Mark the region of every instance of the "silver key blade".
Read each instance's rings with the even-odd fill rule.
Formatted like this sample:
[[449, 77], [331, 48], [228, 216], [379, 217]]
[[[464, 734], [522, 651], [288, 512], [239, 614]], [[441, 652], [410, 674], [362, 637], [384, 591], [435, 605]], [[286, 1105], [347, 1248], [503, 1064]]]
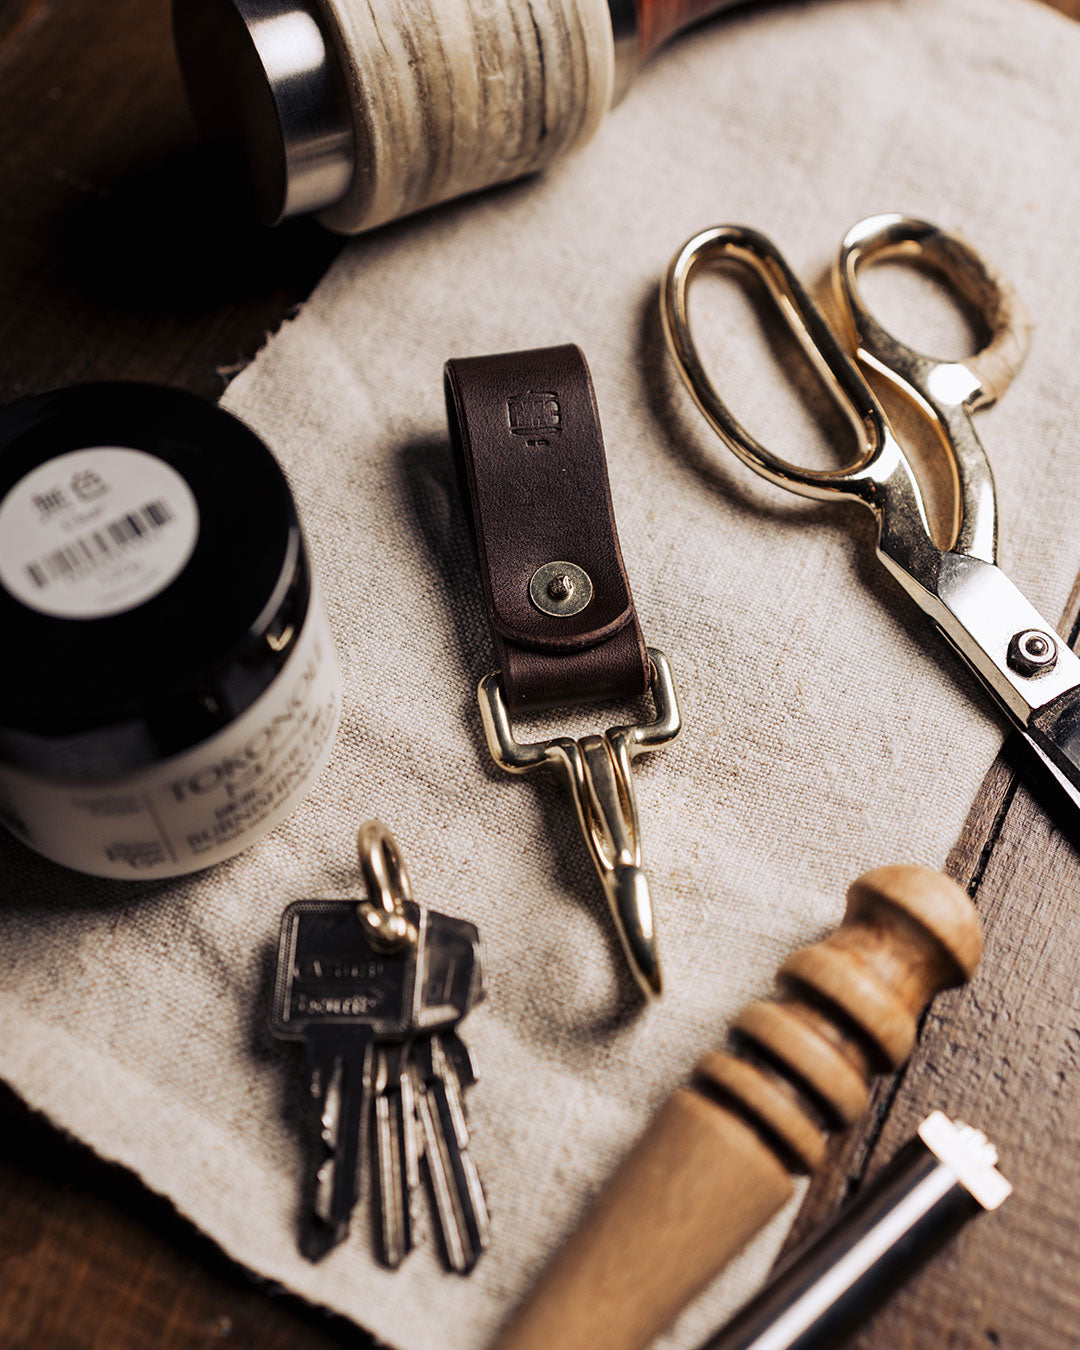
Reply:
[[419, 1176], [419, 1168], [412, 1080], [408, 1070], [408, 1043], [378, 1047], [374, 1110], [376, 1130], [381, 1245], [383, 1262], [390, 1268], [397, 1268], [414, 1245], [413, 1199]]
[[302, 1250], [315, 1260], [346, 1236], [353, 1207], [360, 1195], [369, 1148], [373, 1097], [374, 1047], [376, 1041], [406, 1039], [415, 1027], [419, 1001], [418, 971], [423, 969], [424, 924], [421, 909], [412, 901], [404, 902], [405, 917], [417, 934], [417, 941], [389, 952], [374, 946], [353, 902], [338, 900], [302, 900], [288, 906], [282, 918], [274, 996], [270, 1020], [273, 1033], [287, 1039], [301, 1039], [306, 1043], [312, 1094], [318, 1105], [321, 1146], [311, 1189], [313, 1222], [306, 1226], [301, 1237]]
[[417, 1108], [424, 1135], [424, 1156], [447, 1261], [451, 1268], [463, 1274], [475, 1264], [477, 1256], [467, 1244], [462, 1222], [456, 1210], [451, 1168], [445, 1138], [433, 1096], [426, 1090], [418, 1094]]
[[456, 1075], [443, 1052], [437, 1035], [418, 1043], [417, 1053], [420, 1087], [417, 1104], [425, 1139], [425, 1157], [439, 1225], [448, 1262], [452, 1269], [464, 1274], [472, 1269], [487, 1243], [489, 1224], [488, 1211], [476, 1167], [468, 1153], [468, 1134]]
[[312, 1207], [315, 1218], [325, 1227], [311, 1253], [318, 1255], [347, 1236], [350, 1216], [360, 1194], [372, 1094], [373, 1034], [369, 1028], [352, 1027], [345, 1036], [336, 1028], [329, 1034], [309, 1034], [308, 1045], [312, 1087], [318, 1098], [322, 1153], [316, 1164]]
[[454, 1072], [459, 1090], [463, 1092], [478, 1081], [478, 1076], [473, 1055], [456, 1031], [452, 1028], [441, 1033], [439, 1038], [442, 1051]]
[[486, 1247], [489, 1235], [490, 1219], [485, 1196], [477, 1168], [469, 1150], [470, 1139], [464, 1105], [464, 1090], [477, 1081], [473, 1057], [457, 1033], [451, 1030], [438, 1036], [439, 1049], [443, 1052], [445, 1065], [442, 1075], [451, 1117], [454, 1123], [460, 1156], [460, 1162], [471, 1201], [480, 1248]]
[[335, 1058], [328, 1070], [322, 1065], [313, 1070], [311, 1081], [312, 1095], [319, 1096], [324, 1085], [325, 1089], [320, 1108], [320, 1133], [324, 1154], [317, 1167], [313, 1203], [314, 1213], [325, 1223], [331, 1222], [334, 1181], [334, 1163], [340, 1131], [343, 1067], [340, 1058]]

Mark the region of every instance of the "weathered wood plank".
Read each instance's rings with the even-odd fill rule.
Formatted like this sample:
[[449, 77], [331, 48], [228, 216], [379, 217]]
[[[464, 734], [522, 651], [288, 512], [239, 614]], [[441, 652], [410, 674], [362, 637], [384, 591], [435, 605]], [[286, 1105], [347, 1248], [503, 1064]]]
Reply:
[[[979, 908], [987, 938], [982, 966], [969, 990], [939, 999], [924, 1024], [918, 1049], [900, 1079], [881, 1084], [865, 1126], [839, 1140], [829, 1165], [814, 1180], [779, 1259], [828, 1218], [913, 1134], [922, 1117], [937, 1107], [982, 1129], [1000, 1150], [1003, 1170], [1018, 1191], [999, 1214], [986, 1218], [896, 1298], [855, 1343], [866, 1350], [883, 1345], [1062, 1347], [1080, 1342], [1080, 1008], [1077, 954], [1080, 949], [1080, 852], [1068, 841], [1077, 834], [1063, 799], [1053, 786], [1032, 778], [1037, 796], [1017, 782], [1032, 769], [1021, 745], [1007, 744], [983, 784], [945, 869], [970, 890]], [[1075, 638], [1080, 609], [1080, 577], [1058, 627]]]
[[869, 1161], [872, 1170], [892, 1154], [936, 1105], [984, 1130], [1000, 1151], [1003, 1169], [1016, 1191], [999, 1213], [978, 1218], [945, 1255], [898, 1296], [855, 1343], [864, 1348], [904, 1344], [918, 1327], [918, 1344], [944, 1347], [981, 1344], [1063, 1350], [1080, 1342], [1080, 992], [1076, 959], [1080, 948], [1080, 855], [1023, 786], [1017, 793], [977, 892], [988, 941], [981, 970], [964, 998], [942, 1000], [927, 1020], [918, 1058], [908, 1070]]
[[[815, 1175], [777, 1260], [782, 1260], [808, 1234], [829, 1220], [858, 1188], [867, 1173], [870, 1159], [899, 1087], [900, 1078], [878, 1080], [864, 1124], [834, 1138], [828, 1165]], [[1014, 753], [1011, 747], [999, 754], [979, 789], [959, 840], [951, 851], [944, 870], [974, 896], [986, 861], [997, 841], [1017, 787]], [[915, 1053], [917, 1059], [928, 1051], [923, 1039]]]
[[0, 1088], [3, 1147], [0, 1162], [0, 1346], [68, 1349], [92, 1345], [107, 1350], [207, 1350], [224, 1345], [257, 1347], [261, 1350], [374, 1350], [372, 1339], [340, 1318], [332, 1318], [267, 1285], [259, 1285], [177, 1215], [166, 1202], [148, 1194], [134, 1176], [101, 1162], [74, 1141], [64, 1139]]

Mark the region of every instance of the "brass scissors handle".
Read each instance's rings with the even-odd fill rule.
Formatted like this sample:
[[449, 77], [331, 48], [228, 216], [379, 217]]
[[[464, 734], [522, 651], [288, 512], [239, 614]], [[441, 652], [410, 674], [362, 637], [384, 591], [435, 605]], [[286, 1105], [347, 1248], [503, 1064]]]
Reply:
[[[1029, 348], [1032, 324], [1015, 288], [983, 259], [960, 232], [948, 232], [925, 221], [892, 214], [870, 217], [852, 227], [843, 240], [833, 274], [837, 294], [847, 322], [852, 350], [863, 365], [878, 372], [936, 423], [951, 457], [956, 513], [953, 551], [995, 562], [997, 546], [997, 508], [992, 473], [969, 414], [992, 403], [1002, 396], [1021, 366]], [[872, 315], [862, 296], [857, 277], [862, 266], [891, 258], [905, 258], [935, 270], [982, 319], [990, 336], [980, 351], [957, 361], [931, 357], [899, 341]]]
[[[894, 213], [865, 218], [850, 229], [842, 242], [834, 273], [839, 296], [851, 324], [857, 358], [876, 370], [933, 413], [939, 400], [963, 402], [971, 411], [1000, 399], [1021, 367], [1029, 348], [1032, 326], [1026, 310], [1012, 284], [979, 255], [962, 233], [946, 231], [927, 222]], [[897, 341], [875, 318], [864, 302], [857, 279], [861, 266], [891, 258], [908, 258], [935, 269], [983, 319], [991, 336], [978, 353], [957, 361], [939, 360]]]
[[[837, 262], [836, 282], [851, 345], [860, 363], [887, 378], [933, 422], [952, 469], [955, 512], [953, 538], [943, 549], [931, 537], [919, 482], [877, 399], [773, 244], [760, 233], [737, 226], [720, 226], [700, 233], [683, 246], [668, 268], [662, 291], [662, 313], [669, 344], [685, 382], [706, 419], [740, 459], [771, 482], [805, 496], [828, 499], [854, 496], [874, 511], [878, 524], [877, 553], [882, 562], [986, 685], [1080, 809], [1080, 659], [996, 565], [996, 502], [992, 473], [972, 421], [971, 412], [1001, 396], [1023, 361], [1032, 329], [1014, 292], [961, 236], [901, 215], [882, 215], [859, 222], [844, 239]], [[854, 428], [858, 453], [845, 468], [821, 471], [800, 467], [777, 457], [755, 440], [730, 414], [707, 375], [694, 344], [687, 313], [687, 290], [698, 267], [718, 258], [749, 266], [761, 277], [827, 389]], [[980, 311], [989, 331], [989, 342], [973, 356], [957, 361], [935, 359], [898, 341], [868, 312], [857, 283], [860, 267], [889, 256], [904, 256], [938, 270], [958, 293]]]
[[[932, 542], [919, 482], [876, 397], [775, 245], [759, 232], [730, 224], [703, 231], [687, 242], [670, 263], [663, 285], [662, 313], [668, 341], [682, 376], [705, 418], [740, 459], [769, 481], [802, 495], [823, 500], [857, 496], [879, 518], [879, 549], [885, 559], [915, 577], [929, 579], [940, 551]], [[996, 555], [996, 502], [991, 469], [970, 420], [970, 411], [999, 397], [1021, 364], [1031, 329], [1013, 289], [998, 277], [962, 237], [907, 217], [887, 214], [860, 222], [845, 236], [837, 265], [837, 287], [857, 357], [880, 372], [935, 421], [952, 467], [956, 508], [952, 549], [993, 563]], [[687, 311], [690, 281], [701, 266], [720, 259], [751, 267], [763, 281], [834, 401], [852, 426], [857, 450], [849, 463], [837, 469], [813, 470], [783, 460], [760, 443], [730, 414], [705, 370], [693, 339]], [[962, 361], [939, 361], [901, 343], [870, 315], [858, 286], [858, 270], [868, 262], [900, 254], [940, 270], [956, 291], [980, 309], [992, 333], [983, 351]]]
[[[663, 283], [662, 312], [667, 340], [688, 388], [709, 423], [742, 461], [771, 482], [806, 496], [822, 499], [838, 499], [860, 491], [867, 472], [879, 464], [885, 445], [885, 418], [878, 402], [776, 246], [765, 235], [743, 226], [724, 225], [705, 230], [690, 239], [672, 260]], [[693, 338], [687, 309], [690, 281], [704, 265], [719, 261], [732, 262], [749, 267], [762, 278], [789, 326], [811, 360], [832, 398], [852, 426], [858, 449], [850, 464], [836, 470], [805, 469], [770, 452], [727, 409], [704, 367]]]

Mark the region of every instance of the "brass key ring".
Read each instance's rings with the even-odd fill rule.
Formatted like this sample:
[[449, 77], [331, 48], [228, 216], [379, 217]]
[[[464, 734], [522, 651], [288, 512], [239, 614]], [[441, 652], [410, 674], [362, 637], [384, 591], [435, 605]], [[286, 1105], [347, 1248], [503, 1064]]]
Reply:
[[369, 897], [357, 903], [357, 914], [368, 930], [368, 938], [372, 945], [385, 952], [393, 952], [406, 945], [413, 946], [417, 943], [417, 929], [406, 917], [403, 903], [412, 900], [411, 884], [403, 857], [391, 832], [379, 820], [370, 820], [360, 826], [357, 837], [358, 861]]

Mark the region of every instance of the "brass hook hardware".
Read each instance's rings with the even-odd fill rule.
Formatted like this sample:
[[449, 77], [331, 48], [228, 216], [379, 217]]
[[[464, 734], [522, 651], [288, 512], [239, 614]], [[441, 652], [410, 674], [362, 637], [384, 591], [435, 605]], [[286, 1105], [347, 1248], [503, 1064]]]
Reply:
[[633, 756], [669, 743], [680, 733], [681, 721], [670, 665], [662, 651], [649, 647], [650, 687], [657, 713], [652, 723], [617, 727], [576, 740], [560, 736], [544, 742], [521, 743], [514, 736], [504, 695], [501, 672], [493, 672], [479, 683], [480, 710], [489, 749], [497, 764], [510, 773], [523, 774], [546, 764], [559, 770], [573, 798], [582, 833], [606, 895], [630, 969], [646, 997], [658, 996], [662, 987], [648, 877], [643, 870], [638, 813], [631, 768]]

